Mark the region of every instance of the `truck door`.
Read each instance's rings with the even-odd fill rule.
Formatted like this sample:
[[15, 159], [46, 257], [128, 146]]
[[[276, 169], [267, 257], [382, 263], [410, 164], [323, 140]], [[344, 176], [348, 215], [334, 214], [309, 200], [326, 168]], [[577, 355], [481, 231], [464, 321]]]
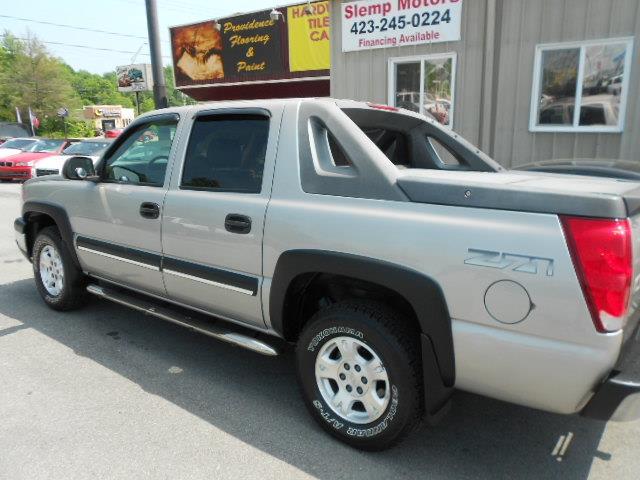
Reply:
[[124, 135], [102, 161], [99, 182], [88, 185], [67, 202], [76, 234], [76, 248], [84, 270], [96, 276], [155, 294], [164, 295], [165, 291], [160, 270], [161, 256], [161, 209], [168, 186], [167, 168], [179, 119], [173, 114], [163, 114], [149, 119]]
[[168, 296], [172, 299], [227, 319], [257, 326], [264, 326], [260, 296], [262, 281], [262, 247], [264, 219], [270, 196], [280, 122], [282, 111], [234, 108], [200, 112], [194, 120], [181, 171], [175, 174], [165, 200], [162, 228], [163, 274]]

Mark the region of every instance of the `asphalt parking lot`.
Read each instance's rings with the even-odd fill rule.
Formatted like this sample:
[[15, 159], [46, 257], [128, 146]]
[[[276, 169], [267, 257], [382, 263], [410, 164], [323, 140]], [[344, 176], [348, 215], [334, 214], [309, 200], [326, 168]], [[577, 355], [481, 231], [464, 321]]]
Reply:
[[323, 479], [486, 478], [636, 479], [640, 477], [640, 422], [616, 424], [550, 414], [463, 393], [455, 395], [451, 413], [438, 427], [422, 429], [397, 448], [381, 453], [364, 453], [349, 448], [326, 436], [307, 414], [297, 391], [291, 353], [273, 359], [245, 351], [106, 302], [95, 301], [82, 311], [63, 314], [46, 309], [35, 290], [30, 264], [22, 257], [13, 241], [13, 219], [19, 215], [20, 186], [0, 183], [0, 479], [172, 478], [319, 478]]

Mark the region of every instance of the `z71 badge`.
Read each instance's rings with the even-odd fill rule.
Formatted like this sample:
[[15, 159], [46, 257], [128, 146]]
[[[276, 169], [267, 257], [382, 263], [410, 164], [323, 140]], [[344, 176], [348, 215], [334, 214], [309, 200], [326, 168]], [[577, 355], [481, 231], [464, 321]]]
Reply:
[[475, 249], [468, 249], [469, 256], [465, 259], [464, 263], [470, 265], [486, 267], [504, 270], [507, 269], [517, 272], [532, 274], [543, 274], [546, 276], [553, 276], [554, 270], [554, 260], [549, 258], [539, 257], [527, 255]]

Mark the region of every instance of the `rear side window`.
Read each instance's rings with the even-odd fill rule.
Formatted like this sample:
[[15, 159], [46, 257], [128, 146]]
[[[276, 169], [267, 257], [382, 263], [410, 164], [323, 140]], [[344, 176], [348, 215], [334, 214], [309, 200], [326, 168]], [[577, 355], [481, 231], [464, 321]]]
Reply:
[[182, 189], [205, 190], [246, 193], [261, 193], [263, 173], [269, 133], [269, 118], [259, 115], [235, 115], [215, 115], [196, 119], [190, 138], [187, 150], [181, 185]]
[[427, 137], [427, 147], [430, 154], [436, 161], [447, 166], [457, 166], [461, 165], [460, 159], [448, 148], [436, 139], [432, 137]]

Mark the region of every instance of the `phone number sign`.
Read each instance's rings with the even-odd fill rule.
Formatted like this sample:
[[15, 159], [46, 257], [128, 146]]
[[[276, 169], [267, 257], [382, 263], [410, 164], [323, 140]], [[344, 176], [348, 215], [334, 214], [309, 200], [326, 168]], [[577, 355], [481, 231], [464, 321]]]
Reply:
[[415, 0], [367, 1], [346, 2], [341, 4], [342, 46], [343, 52], [431, 43], [457, 41], [461, 39], [461, 21], [463, 0]]

